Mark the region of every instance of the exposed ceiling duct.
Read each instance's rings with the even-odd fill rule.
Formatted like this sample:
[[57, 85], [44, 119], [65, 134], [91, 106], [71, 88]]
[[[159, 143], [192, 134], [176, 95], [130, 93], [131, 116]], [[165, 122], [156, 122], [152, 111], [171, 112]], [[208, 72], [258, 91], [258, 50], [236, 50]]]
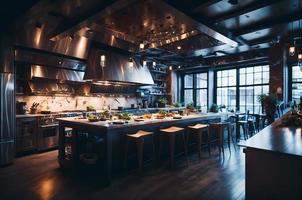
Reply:
[[[120, 84], [147, 85], [154, 85], [153, 79], [149, 70], [147, 66], [143, 66], [139, 61], [133, 57], [110, 51], [104, 51], [96, 48], [92, 48], [89, 54], [86, 71], [84, 78], [84, 80], [87, 80], [105, 84], [111, 84], [109, 83]], [[105, 56], [105, 60], [103, 64], [101, 64], [101, 56]]]

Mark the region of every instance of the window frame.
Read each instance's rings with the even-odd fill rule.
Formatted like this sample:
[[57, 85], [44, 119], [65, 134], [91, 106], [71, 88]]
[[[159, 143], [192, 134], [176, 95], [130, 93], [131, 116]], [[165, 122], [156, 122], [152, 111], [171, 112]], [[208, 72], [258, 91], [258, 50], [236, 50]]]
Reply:
[[[193, 90], [193, 100], [194, 106], [197, 106], [197, 90], [206, 90], [207, 96], [207, 101], [206, 99], [207, 104], [206, 108], [208, 111], [209, 107], [209, 101], [208, 103], [209, 95], [208, 97], [209, 93], [208, 89], [209, 85], [209, 75], [208, 71], [199, 71], [201, 72], [187, 73], [182, 74], [181, 78], [182, 82], [181, 93], [181, 102], [185, 103], [185, 90]], [[207, 80], [207, 87], [198, 87], [197, 89], [197, 74], [206, 74]], [[193, 75], [193, 87], [191, 88], [185, 87], [185, 76], [187, 75]]]

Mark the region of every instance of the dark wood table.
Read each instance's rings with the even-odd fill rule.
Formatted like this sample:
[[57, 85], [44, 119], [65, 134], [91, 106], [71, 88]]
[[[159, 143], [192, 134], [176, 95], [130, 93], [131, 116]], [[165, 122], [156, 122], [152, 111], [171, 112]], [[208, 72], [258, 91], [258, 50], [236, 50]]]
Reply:
[[[102, 137], [104, 141], [105, 167], [105, 173], [109, 183], [111, 179], [112, 170], [122, 167], [123, 154], [125, 141], [125, 134], [133, 133], [139, 130], [152, 131], [159, 135], [159, 129], [164, 127], [175, 126], [185, 127], [198, 123], [206, 123], [217, 122], [221, 120], [221, 114], [208, 113], [210, 114], [195, 114], [188, 116], [186, 116], [181, 119], [161, 119], [147, 120], [140, 122], [136, 122], [132, 121], [128, 123], [120, 125], [112, 124], [106, 121], [90, 122], [86, 119], [66, 118], [62, 118], [58, 119], [59, 123], [59, 150], [58, 161], [61, 167], [71, 166], [72, 168], [76, 168], [79, 157], [77, 150], [77, 140], [79, 131], [87, 133], [95, 133]], [[67, 127], [72, 128], [72, 160], [67, 160], [65, 156], [65, 144], [66, 140], [65, 135], [65, 128]]]
[[246, 163], [246, 199], [302, 199], [302, 192], [301, 188], [302, 180], [302, 127], [280, 127], [281, 120], [278, 120], [267, 127], [246, 141], [239, 143], [240, 146], [245, 147], [244, 151], [246, 155], [245, 157]]

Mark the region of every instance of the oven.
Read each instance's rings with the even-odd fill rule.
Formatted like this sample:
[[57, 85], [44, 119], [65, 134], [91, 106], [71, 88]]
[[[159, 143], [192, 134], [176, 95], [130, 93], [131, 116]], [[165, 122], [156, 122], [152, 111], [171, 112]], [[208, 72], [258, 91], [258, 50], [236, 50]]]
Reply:
[[38, 151], [40, 151], [47, 150], [55, 148], [58, 146], [58, 136], [59, 128], [58, 124], [51, 124], [47, 125], [40, 125], [39, 128], [37, 143], [38, 149], [37, 147]]
[[48, 114], [50, 115], [46, 115], [39, 118], [38, 128], [37, 147], [38, 151], [40, 151], [49, 150], [57, 147], [58, 145], [58, 140], [59, 126], [57, 120], [55, 119], [61, 116], [58, 114]]

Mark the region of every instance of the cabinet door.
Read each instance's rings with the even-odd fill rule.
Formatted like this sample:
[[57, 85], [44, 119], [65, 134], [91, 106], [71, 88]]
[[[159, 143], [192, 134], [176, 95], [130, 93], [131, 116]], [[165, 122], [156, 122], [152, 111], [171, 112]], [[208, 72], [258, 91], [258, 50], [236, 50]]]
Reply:
[[17, 128], [16, 147], [16, 151], [19, 152], [31, 150], [35, 148], [36, 146], [36, 136], [37, 130], [36, 119], [34, 118], [25, 118], [21, 119], [18, 119], [17, 122]]

